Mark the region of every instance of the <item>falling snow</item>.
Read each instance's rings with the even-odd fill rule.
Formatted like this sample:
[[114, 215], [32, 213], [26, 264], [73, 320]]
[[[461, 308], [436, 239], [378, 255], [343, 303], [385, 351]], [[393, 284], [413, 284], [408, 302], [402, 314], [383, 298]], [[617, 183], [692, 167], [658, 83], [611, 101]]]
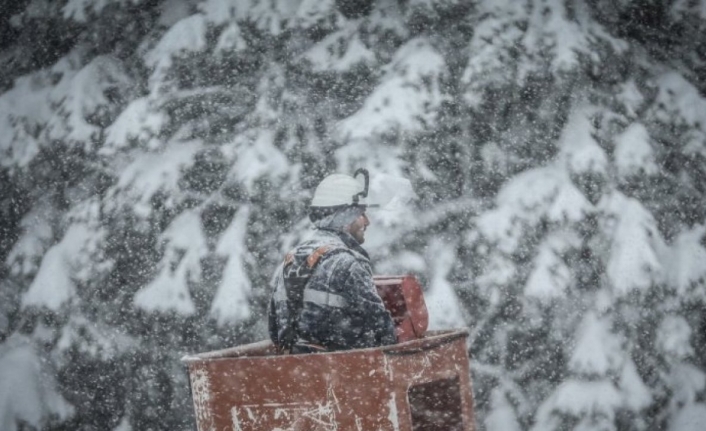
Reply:
[[[266, 339], [269, 278], [285, 252], [311, 231], [306, 209], [317, 183], [329, 173], [370, 170], [370, 224], [364, 245], [378, 274], [415, 274], [424, 287], [432, 329], [467, 327], [478, 430], [701, 430], [706, 417], [706, 89], [704, 85], [706, 1], [603, 2], [547, 0], [502, 1], [420, 0], [66, 0], [18, 0], [0, 7], [0, 429], [193, 430], [195, 408], [181, 356]], [[197, 403], [207, 403], [208, 381], [191, 376]], [[309, 412], [336, 429], [335, 419], [325, 407]]]

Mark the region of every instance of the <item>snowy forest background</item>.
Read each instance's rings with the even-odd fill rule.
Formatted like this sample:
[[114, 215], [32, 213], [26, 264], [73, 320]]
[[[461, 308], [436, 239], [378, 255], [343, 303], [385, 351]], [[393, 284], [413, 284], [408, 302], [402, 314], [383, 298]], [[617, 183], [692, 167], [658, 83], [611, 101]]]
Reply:
[[182, 355], [266, 338], [265, 309], [270, 275], [284, 253], [308, 227], [305, 208], [316, 184], [328, 173], [370, 169], [373, 195], [384, 207], [372, 212], [367, 244], [379, 274], [414, 272], [423, 280], [434, 327], [467, 327], [479, 430], [702, 430], [706, 416], [706, 0], [3, 0], [0, 6], [0, 420], [1, 430], [187, 430], [195, 428]]

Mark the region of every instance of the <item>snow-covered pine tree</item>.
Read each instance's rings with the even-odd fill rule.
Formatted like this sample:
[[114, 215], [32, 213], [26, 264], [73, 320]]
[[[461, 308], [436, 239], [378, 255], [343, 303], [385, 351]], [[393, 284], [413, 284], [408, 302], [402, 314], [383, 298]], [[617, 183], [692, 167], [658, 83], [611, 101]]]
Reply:
[[[185, 373], [178, 360], [183, 353], [221, 347], [265, 336], [264, 310], [272, 268], [304, 229], [307, 192], [328, 172], [367, 167], [373, 173], [372, 192], [386, 206], [374, 213], [367, 243], [381, 272], [414, 271], [424, 280], [434, 324], [470, 327], [478, 426], [482, 429], [684, 429], [704, 417], [705, 324], [704, 241], [706, 167], [703, 70], [705, 62], [704, 1], [645, 1], [525, 0], [520, 2], [432, 0], [313, 1], [263, 0], [28, 0], [11, 3], [10, 16], [0, 18], [0, 75], [0, 212], [3, 222], [0, 238], [0, 360], [45, 358], [57, 377], [33, 398], [54, 406], [1, 416], [0, 423], [46, 424], [51, 413], [66, 421], [55, 429], [189, 429], [191, 409]], [[612, 397], [565, 400], [564, 393], [591, 394], [602, 387]], [[0, 411], [9, 411], [7, 397], [0, 399]]]

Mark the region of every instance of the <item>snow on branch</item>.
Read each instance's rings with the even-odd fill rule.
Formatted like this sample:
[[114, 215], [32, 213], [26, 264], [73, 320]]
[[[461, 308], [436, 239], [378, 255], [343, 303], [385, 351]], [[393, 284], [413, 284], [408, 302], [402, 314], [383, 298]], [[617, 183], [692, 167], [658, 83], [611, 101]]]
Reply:
[[522, 2], [512, 1], [488, 1], [479, 3], [477, 14], [481, 19], [475, 27], [468, 49], [468, 62], [461, 78], [461, 84], [465, 90], [463, 96], [465, 101], [473, 108], [479, 108], [483, 101], [485, 93], [488, 89], [500, 87], [505, 84], [510, 84], [512, 75], [506, 71], [516, 69], [517, 46], [523, 35], [521, 24], [527, 21], [526, 5]]
[[[677, 413], [672, 419], [669, 426], [668, 431], [701, 431], [704, 423], [706, 423], [706, 404], [702, 403], [694, 403], [686, 406]], [[706, 16], [706, 9], [702, 15]]]
[[55, 380], [45, 367], [45, 360], [38, 355], [37, 351], [28, 337], [15, 334], [0, 345], [0, 428], [4, 431], [15, 431], [26, 429], [27, 425], [35, 429], [45, 429], [51, 423], [66, 421], [74, 415], [75, 409], [62, 396], [57, 389]]
[[160, 237], [164, 244], [165, 250], [157, 275], [152, 281], [137, 292], [134, 298], [135, 306], [150, 312], [169, 312], [173, 311], [181, 315], [188, 316], [196, 312], [189, 290], [189, 282], [198, 282], [201, 278], [201, 259], [206, 256], [208, 249], [203, 233], [200, 214], [193, 210], [187, 210], [178, 215]]
[[0, 166], [9, 167], [22, 167], [28, 165], [43, 145], [42, 133], [53, 112], [48, 101], [50, 93], [53, 87], [52, 76], [68, 73], [71, 68], [68, 61], [64, 59], [52, 67], [35, 73], [17, 78], [12, 88], [0, 95]]
[[379, 84], [357, 112], [339, 123], [337, 133], [340, 140], [352, 142], [369, 140], [372, 136], [390, 133], [413, 133], [429, 129], [434, 126], [440, 105], [450, 97], [442, 91], [442, 81], [448, 72], [444, 58], [431, 44], [427, 39], [421, 37], [410, 40], [398, 49], [390, 64], [386, 66], [384, 76]]
[[605, 216], [603, 220], [602, 227], [604, 236], [611, 240], [606, 271], [614, 293], [621, 296], [635, 290], [645, 290], [655, 285], [663, 280], [664, 272], [661, 256], [666, 252], [666, 246], [657, 227], [656, 221], [652, 215], [640, 202], [617, 191], [613, 192], [602, 199], [598, 206]]
[[676, 0], [670, 3], [669, 12], [671, 18], [677, 21], [689, 16], [695, 16], [703, 21], [706, 20], [706, 0]]
[[80, 49], [76, 49], [49, 68], [17, 79], [14, 88], [0, 96], [0, 144], [1, 164], [5, 166], [26, 166], [42, 148], [55, 140], [82, 143], [88, 149], [99, 139], [102, 122], [111, 120], [121, 107], [108, 93], [116, 93], [123, 96], [130, 92], [133, 82], [124, 69], [121, 60], [108, 56], [98, 56], [82, 68], [82, 53]]
[[647, 130], [641, 123], [632, 123], [628, 128], [615, 138], [615, 142], [614, 159], [618, 175], [623, 178], [634, 175], [652, 175], [657, 174], [659, 170], [655, 160], [654, 151], [651, 144], [651, 140]]
[[490, 412], [486, 417], [484, 423], [488, 431], [519, 431], [522, 429], [517, 418], [513, 405], [508, 399], [506, 392], [501, 388], [497, 387], [492, 390], [490, 400]]
[[337, 10], [335, 0], [303, 0], [296, 11], [293, 21], [293, 25], [299, 28], [308, 29], [313, 28], [324, 29], [337, 29], [344, 20], [343, 16]]
[[531, 10], [523, 40], [525, 51], [534, 61], [527, 63], [520, 73], [522, 78], [538, 71], [537, 69], [545, 60], [546, 52], [549, 53], [548, 65], [551, 72], [555, 74], [572, 71], [580, 65], [580, 58], [584, 57], [597, 64], [601, 63], [602, 59], [599, 53], [601, 44], [611, 48], [616, 53], [624, 51], [628, 46], [626, 42], [612, 36], [606, 29], [593, 19], [589, 10], [579, 2], [573, 2], [572, 6], [577, 9], [570, 13], [565, 0], [531, 0]]
[[57, 108], [57, 113], [53, 115], [48, 125], [48, 138], [58, 140], [68, 140], [74, 142], [82, 142], [89, 148], [98, 137], [101, 117], [110, 118], [121, 106], [115, 106], [115, 102], [107, 96], [107, 92], [115, 92], [119, 94], [127, 94], [131, 89], [133, 81], [125, 72], [122, 62], [115, 58], [107, 56], [98, 56], [74, 75], [66, 74], [57, 86], [52, 90], [50, 100]]
[[[601, 418], [602, 423], [605, 427], [596, 429], [613, 429], [609, 426], [614, 422], [616, 410], [622, 406], [622, 398], [618, 389], [609, 381], [582, 381], [567, 379], [562, 383], [548, 399], [544, 401], [537, 411], [535, 424], [531, 431], [550, 431], [564, 429], [560, 425], [558, 416], [565, 415], [587, 422], [592, 418]], [[583, 427], [579, 425], [576, 429], [593, 429], [587, 427], [585, 422]]]
[[679, 73], [675, 71], [670, 71], [656, 78], [657, 95], [653, 103], [652, 114], [659, 121], [672, 124], [678, 127], [684, 126], [698, 129], [702, 132], [706, 132], [706, 98], [701, 96], [700, 91]]
[[404, 14], [400, 2], [396, 0], [376, 0], [373, 3], [371, 12], [363, 24], [369, 35], [371, 43], [388, 43], [383, 41], [391, 35], [400, 39], [405, 40], [409, 38], [409, 30], [405, 24]]
[[53, 246], [45, 253], [38, 271], [30, 286], [22, 298], [22, 307], [37, 307], [57, 311], [64, 305], [70, 302], [76, 294], [75, 278], [76, 276], [77, 262], [86, 251], [88, 246], [95, 238], [95, 232], [84, 223], [77, 223], [70, 226], [61, 241]]
[[179, 191], [179, 182], [182, 170], [192, 164], [196, 153], [201, 147], [201, 142], [197, 141], [170, 143], [160, 152], [143, 152], [134, 161], [124, 168], [115, 186], [108, 190], [105, 203], [108, 210], [114, 210], [119, 208], [120, 203], [130, 203], [134, 213], [142, 217], [147, 217], [152, 211], [151, 199], [158, 193], [163, 193], [165, 197], [164, 204], [166, 208], [172, 208], [178, 203]]
[[117, 4], [122, 5], [127, 3], [138, 4], [143, 0], [69, 0], [62, 8], [63, 17], [66, 19], [71, 19], [84, 24], [88, 19], [86, 12], [89, 10], [96, 14], [100, 13], [104, 8], [112, 4]]
[[146, 53], [144, 57], [145, 64], [152, 69], [152, 74], [150, 77], [150, 86], [153, 93], [157, 92], [161, 89], [161, 85], [165, 78], [169, 69], [172, 65], [173, 57], [192, 52], [199, 52], [207, 48], [206, 36], [207, 22], [205, 16], [201, 14], [195, 14], [181, 20], [172, 26], [162, 37], [155, 47]]
[[252, 190], [256, 180], [263, 177], [274, 178], [285, 175], [290, 168], [290, 164], [283, 152], [274, 145], [275, 131], [263, 129], [252, 129], [240, 134], [230, 143], [223, 146], [224, 152], [236, 160], [228, 174], [229, 178], [245, 185], [248, 190]]
[[215, 53], [220, 53], [228, 51], [239, 52], [245, 50], [248, 45], [242, 34], [240, 26], [235, 23], [231, 23], [220, 34], [214, 50]]
[[99, 321], [92, 321], [81, 315], [71, 315], [68, 321], [61, 329], [60, 336], [56, 344], [55, 352], [67, 353], [71, 348], [75, 348], [78, 352], [91, 358], [106, 361], [110, 360], [134, 347], [139, 342], [121, 328], [111, 326]]
[[544, 300], [563, 297], [564, 293], [575, 283], [570, 269], [562, 257], [565, 252], [571, 248], [578, 248], [581, 240], [576, 233], [569, 231], [558, 231], [548, 236], [539, 246], [534, 261], [534, 267], [525, 285], [524, 291], [527, 296], [534, 297]]
[[248, 318], [250, 314], [249, 297], [252, 287], [249, 276], [246, 270], [246, 263], [255, 264], [254, 260], [247, 247], [247, 225], [251, 209], [247, 206], [243, 206], [237, 211], [231, 223], [222, 235], [216, 248], [217, 253], [228, 258], [221, 280], [211, 305], [210, 314], [221, 326], [241, 321]]
[[588, 312], [577, 331], [577, 337], [576, 346], [571, 354], [569, 361], [569, 369], [575, 373], [586, 377], [605, 376], [620, 369], [623, 363], [623, 353], [620, 340], [611, 330], [609, 320], [601, 319], [595, 312]]
[[516, 250], [522, 237], [527, 230], [534, 229], [543, 219], [558, 223], [579, 221], [594, 208], [571, 182], [566, 171], [555, 163], [547, 166], [529, 170], [517, 175], [502, 188], [496, 198], [497, 207], [486, 212], [478, 218], [478, 226], [481, 233], [497, 244], [500, 250], [510, 254]]
[[357, 65], [363, 64], [368, 65], [375, 64], [376, 60], [374, 52], [367, 48], [360, 38], [358, 24], [354, 22], [350, 22], [340, 30], [329, 35], [316, 44], [302, 55], [303, 58], [311, 63], [312, 69], [316, 72], [334, 71], [339, 72], [347, 71]]
[[22, 233], [19, 238], [10, 251], [5, 262], [13, 275], [30, 275], [36, 271], [42, 256], [53, 241], [53, 236], [54, 232], [51, 225], [54, 209], [47, 198], [38, 201], [35, 205], [23, 218], [19, 224], [22, 229]]
[[288, 22], [293, 19], [297, 10], [302, 2], [302, 0], [261, 0], [259, 1], [251, 0], [246, 12], [246, 19], [254, 23], [257, 28], [274, 36], [280, 35], [287, 27]]
[[694, 350], [691, 344], [692, 330], [690, 326], [684, 317], [676, 315], [667, 315], [661, 321], [658, 327], [655, 344], [664, 355], [672, 360], [683, 360], [694, 354]]
[[246, 3], [241, 0], [202, 0], [197, 6], [198, 10], [204, 14], [207, 21], [215, 25], [220, 25], [230, 21], [232, 22], [241, 19], [246, 16], [247, 7]]
[[428, 247], [428, 254], [427, 259], [430, 263], [431, 277], [428, 290], [425, 294], [425, 300], [429, 313], [429, 329], [436, 329], [453, 328], [466, 326], [463, 311], [460, 306], [460, 302], [452, 286], [447, 280], [447, 276], [451, 269], [456, 256], [453, 248], [441, 239], [433, 239]]
[[697, 301], [706, 301], [706, 239], [706, 225], [701, 224], [681, 232], [672, 243], [665, 265], [667, 281], [672, 287], [676, 288], [681, 297], [691, 297]]
[[147, 144], [152, 139], [159, 135], [162, 129], [168, 121], [168, 116], [163, 112], [155, 108], [149, 98], [139, 98], [134, 100], [125, 108], [111, 125], [106, 130], [105, 144], [99, 151], [102, 156], [114, 156], [116, 152], [124, 147], [129, 146], [131, 142], [137, 142], [140, 144]]
[[576, 174], [595, 173], [601, 175], [606, 175], [608, 170], [608, 158], [604, 151], [598, 144], [593, 136], [595, 129], [591, 122], [591, 116], [594, 110], [589, 107], [578, 107], [573, 110], [561, 134], [558, 144], [560, 148], [560, 153], [559, 157], [565, 161], [570, 174]]

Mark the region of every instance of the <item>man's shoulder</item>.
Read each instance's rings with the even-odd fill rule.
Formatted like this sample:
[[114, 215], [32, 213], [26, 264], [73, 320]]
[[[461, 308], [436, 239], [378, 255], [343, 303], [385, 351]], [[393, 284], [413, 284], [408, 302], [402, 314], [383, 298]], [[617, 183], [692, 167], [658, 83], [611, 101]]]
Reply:
[[344, 264], [348, 263], [361, 262], [369, 264], [369, 258], [364, 254], [353, 248], [348, 244], [336, 232], [318, 229], [311, 233], [298, 244], [291, 253], [298, 256], [308, 256], [313, 254], [317, 255], [316, 260], [325, 261], [329, 261], [329, 264], [336, 262]]

